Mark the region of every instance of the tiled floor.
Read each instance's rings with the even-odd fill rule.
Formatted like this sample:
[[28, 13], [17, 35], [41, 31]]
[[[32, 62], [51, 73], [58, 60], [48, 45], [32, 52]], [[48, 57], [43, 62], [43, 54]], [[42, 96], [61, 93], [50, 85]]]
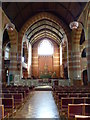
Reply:
[[59, 115], [56, 104], [55, 103], [54, 99], [52, 95], [52, 91], [34, 91], [31, 97], [27, 101], [21, 110], [17, 112], [15, 116], [13, 117], [16, 118], [59, 118]]

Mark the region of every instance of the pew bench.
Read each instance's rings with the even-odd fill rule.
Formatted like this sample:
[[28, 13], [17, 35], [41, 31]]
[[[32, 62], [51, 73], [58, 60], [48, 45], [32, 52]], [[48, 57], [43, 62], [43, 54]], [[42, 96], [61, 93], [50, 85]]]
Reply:
[[90, 104], [68, 104], [68, 119], [72, 119], [75, 118], [75, 115], [85, 115], [90, 116]]
[[68, 104], [72, 104], [73, 103], [73, 99], [71, 98], [61, 98], [61, 112], [66, 112], [68, 109]]
[[21, 93], [11, 93], [7, 94], [4, 94], [4, 98], [14, 98], [14, 104], [15, 108], [19, 108], [23, 103], [23, 94]]
[[13, 98], [0, 98], [1, 99], [2, 99], [2, 103], [4, 106], [4, 112], [5, 114], [9, 114], [9, 116], [13, 115], [16, 111], [14, 108], [14, 99]]

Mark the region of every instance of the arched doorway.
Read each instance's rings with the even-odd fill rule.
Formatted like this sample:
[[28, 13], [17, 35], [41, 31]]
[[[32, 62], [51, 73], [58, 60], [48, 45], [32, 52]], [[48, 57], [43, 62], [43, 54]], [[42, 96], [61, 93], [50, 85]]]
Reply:
[[2, 75], [2, 80], [3, 84], [8, 84], [9, 82], [9, 73], [10, 59], [10, 50], [11, 46], [9, 36], [7, 30], [5, 30], [3, 34], [3, 38], [2, 49], [3, 47], [2, 52], [2, 73], [3, 77]]

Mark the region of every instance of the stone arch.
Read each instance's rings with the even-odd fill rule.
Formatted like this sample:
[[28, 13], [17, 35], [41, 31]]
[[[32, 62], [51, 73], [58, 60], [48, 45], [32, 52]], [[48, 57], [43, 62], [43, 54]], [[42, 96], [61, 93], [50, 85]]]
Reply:
[[[40, 13], [34, 16], [27, 21], [21, 29], [19, 33], [19, 49], [21, 47], [20, 44], [22, 41], [22, 39], [26, 31], [31, 25], [40, 20], [46, 18], [44, 19], [49, 19], [53, 21], [63, 28], [63, 29], [66, 33], [67, 37], [69, 37], [69, 31], [68, 33], [69, 29], [69, 27], [67, 31], [64, 24], [62, 21], [61, 21], [55, 16], [51, 14], [46, 12], [41, 12], [43, 13]], [[19, 52], [20, 52], [20, 51], [19, 50]]]
[[90, 61], [89, 63], [90, 59], [90, 53], [89, 55], [90, 51], [90, 41], [89, 43], [90, 37], [90, 3], [89, 1], [87, 8], [87, 17], [86, 30], [86, 34], [85, 34], [87, 41], [87, 65], [88, 79], [88, 83], [90, 86]]
[[[65, 28], [66, 27], [62, 21], [61, 21], [55, 16], [51, 14], [46, 12], [41, 12], [43, 13], [39, 13], [28, 20], [21, 29], [19, 33], [19, 40], [18, 47], [19, 59], [19, 63], [21, 60], [21, 51], [22, 45], [21, 47], [22, 43], [22, 40], [24, 35], [28, 28], [36, 22], [42, 19], [48, 19], [55, 22], [56, 23], [60, 26], [62, 27], [65, 32], [65, 33], [67, 36], [68, 42], [70, 39], [70, 35], [69, 37], [70, 31], [69, 27]], [[21, 64], [22, 63], [20, 63], [20, 64]]]
[[[20, 33], [23, 38], [23, 36], [24, 34], [27, 29], [36, 22], [42, 19], [48, 19], [53, 21], [63, 28], [67, 35], [68, 35], [68, 31], [67, 33], [64, 23], [61, 21], [55, 16], [49, 13], [45, 12], [40, 12], [42, 13], [39, 13], [28, 20], [21, 29]], [[69, 29], [68, 28], [68, 30], [69, 30]]]
[[[9, 44], [10, 44], [10, 50], [9, 54], [10, 56], [8, 64], [8, 68], [7, 66], [8, 70], [8, 79], [7, 77], [8, 81], [7, 84], [11, 83], [10, 82], [10, 75], [14, 76], [13, 77], [13, 81], [15, 76], [15, 75], [17, 72], [17, 36], [16, 38], [17, 34], [17, 32], [14, 28], [14, 30], [8, 30], [7, 29], [3, 28], [2, 41], [3, 43], [3, 37], [5, 29], [6, 30], [8, 31], [7, 32], [9, 37], [9, 41], [5, 41], [7, 42], [4, 44], [2, 51], [4, 48], [5, 47]], [[2, 72], [5, 68], [5, 66], [3, 60], [4, 62], [4, 57], [3, 59], [4, 56], [2, 56]], [[3, 81], [1, 82], [5, 82], [4, 78], [3, 80], [2, 78]]]

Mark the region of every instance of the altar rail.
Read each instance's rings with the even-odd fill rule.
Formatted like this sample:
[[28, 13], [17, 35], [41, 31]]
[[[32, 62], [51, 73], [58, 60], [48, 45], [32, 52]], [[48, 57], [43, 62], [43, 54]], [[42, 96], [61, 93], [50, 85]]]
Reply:
[[28, 86], [38, 86], [45, 85], [54, 86], [56, 81], [57, 83], [57, 85], [64, 86], [69, 86], [70, 84], [70, 80], [68, 79], [18, 79], [20, 80], [15, 80], [14, 83], [14, 85], [21, 85], [25, 86], [23, 85]]

